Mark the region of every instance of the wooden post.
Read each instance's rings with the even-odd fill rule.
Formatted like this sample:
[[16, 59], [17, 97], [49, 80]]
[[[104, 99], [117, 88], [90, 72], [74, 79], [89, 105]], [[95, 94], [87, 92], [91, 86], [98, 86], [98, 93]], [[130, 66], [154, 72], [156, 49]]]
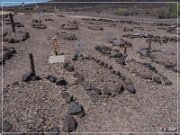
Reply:
[[127, 52], [127, 46], [125, 46], [124, 49], [124, 53], [126, 56]]
[[9, 14], [12, 27], [12, 31], [15, 32], [15, 25], [12, 13]]
[[150, 53], [151, 48], [152, 38], [152, 37], [150, 37], [149, 42], [148, 49]]
[[57, 48], [57, 39], [54, 39], [54, 52], [56, 56], [58, 55]]
[[36, 75], [34, 63], [33, 56], [33, 54], [29, 53], [30, 63], [31, 68], [31, 72], [35, 75]]

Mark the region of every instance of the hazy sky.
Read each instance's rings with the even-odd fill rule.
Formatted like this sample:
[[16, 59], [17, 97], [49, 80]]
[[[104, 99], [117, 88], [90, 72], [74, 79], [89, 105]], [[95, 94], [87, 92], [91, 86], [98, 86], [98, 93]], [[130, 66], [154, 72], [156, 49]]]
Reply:
[[20, 5], [24, 2], [25, 4], [32, 3], [38, 3], [48, 1], [46, 0], [0, 0], [1, 2], [1, 7], [3, 2], [3, 6], [7, 6]]

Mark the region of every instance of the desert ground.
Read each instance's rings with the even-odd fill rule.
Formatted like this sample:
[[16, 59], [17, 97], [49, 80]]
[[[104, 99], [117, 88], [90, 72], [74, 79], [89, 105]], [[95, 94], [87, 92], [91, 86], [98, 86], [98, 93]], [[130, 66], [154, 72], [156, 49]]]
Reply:
[[[163, 20], [159, 19], [144, 18], [143, 22], [139, 17], [134, 18], [128, 17], [128, 22], [125, 17], [111, 16], [105, 13], [99, 14], [91, 12], [89, 13], [78, 13], [58, 12], [54, 13], [35, 13], [29, 14], [19, 13], [14, 15], [15, 29], [13, 33], [9, 17], [3, 19], [3, 33], [1, 33], [3, 40], [3, 46], [1, 64], [2, 70], [0, 71], [3, 75], [2, 92], [1, 91], [3, 107], [2, 109], [3, 115], [3, 128], [4, 132], [19, 132], [23, 133], [28, 132], [82, 132], [86, 133], [91, 132], [101, 132], [108, 134], [113, 134], [110, 132], [127, 132], [126, 134], [133, 132], [141, 132], [136, 134], [147, 134], [142, 132], [153, 132], [148, 134], [158, 134], [157, 132], [164, 134], [175, 134], [179, 129], [179, 125], [177, 125], [178, 116], [177, 112], [179, 109], [177, 105], [178, 101], [178, 80], [180, 71], [178, 67], [178, 53], [179, 49], [176, 45], [180, 38], [177, 38], [178, 28], [176, 19], [167, 19]], [[65, 62], [52, 64], [48, 62], [49, 57], [54, 55], [53, 46], [53, 40], [54, 36], [57, 40], [57, 49], [58, 55], [64, 56]], [[31, 73], [29, 53], [33, 54], [36, 74]]]

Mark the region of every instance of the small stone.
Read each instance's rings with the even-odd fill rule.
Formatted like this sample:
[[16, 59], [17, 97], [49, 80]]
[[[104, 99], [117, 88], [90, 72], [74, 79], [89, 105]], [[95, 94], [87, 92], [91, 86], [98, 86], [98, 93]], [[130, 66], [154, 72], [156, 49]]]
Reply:
[[63, 130], [66, 132], [70, 132], [75, 131], [78, 125], [75, 119], [73, 119], [75, 118], [69, 115], [68, 115], [65, 117]]
[[101, 61], [99, 64], [100, 66], [104, 66], [105, 63]]
[[119, 94], [121, 94], [124, 90], [124, 88], [122, 84], [120, 82], [117, 87], [116, 87], [114, 91]]
[[139, 75], [141, 76], [141, 77], [145, 79], [152, 79], [152, 74], [150, 73], [143, 73]]
[[138, 52], [139, 54], [145, 57], [148, 57], [149, 53], [149, 49], [147, 48], [141, 48]]
[[51, 75], [49, 75], [45, 78], [47, 79], [51, 82], [55, 83], [57, 79], [57, 78]]
[[71, 96], [66, 92], [62, 91], [61, 94], [62, 98], [64, 99], [66, 103], [71, 103], [69, 102], [73, 101], [73, 97]]
[[115, 97], [116, 95], [117, 94], [113, 92], [111, 95], [111, 97]]
[[92, 84], [88, 82], [86, 82], [83, 86], [85, 91], [89, 91], [93, 89]]
[[125, 65], [126, 58], [127, 57], [123, 55], [122, 57], [116, 59], [116, 63], [117, 62], [122, 65]]
[[101, 91], [103, 91], [103, 94], [110, 96], [111, 94], [110, 90], [107, 88], [105, 88]]
[[128, 78], [125, 80], [126, 88], [129, 92], [134, 93], [136, 92], [133, 84], [130, 78]]
[[73, 76], [76, 78], [78, 79], [76, 80], [75, 83], [76, 84], [84, 82], [84, 78], [83, 75], [80, 74], [76, 72], [76, 74], [75, 72]]
[[3, 122], [3, 131], [6, 132], [7, 132], [13, 127], [12, 124], [11, 124], [6, 120], [4, 121]]
[[74, 61], [78, 60], [78, 54], [75, 54], [73, 58], [71, 59]]
[[120, 77], [124, 82], [126, 79], [125, 75], [121, 73], [121, 77]]
[[111, 70], [110, 72], [111, 74], [115, 74], [117, 72], [115, 70]]
[[27, 82], [32, 80], [35, 75], [31, 72], [30, 72], [23, 74], [22, 79], [23, 82]]
[[82, 106], [83, 105], [81, 105], [77, 102], [76, 101], [72, 101], [69, 105], [69, 114], [72, 115], [79, 115], [80, 114], [81, 116], [82, 112], [84, 115], [84, 110]]
[[117, 71], [116, 70], [115, 75], [121, 77], [121, 75], [120, 71]]
[[107, 68], [110, 70], [114, 68], [113, 67], [109, 65]]
[[59, 129], [57, 127], [53, 127], [47, 130], [47, 135], [58, 135], [59, 133]]
[[63, 65], [64, 68], [69, 72], [71, 72], [75, 70], [74, 66], [69, 62], [65, 62]]
[[20, 84], [18, 83], [20, 82], [16, 81], [11, 84], [14, 86], [16, 86]]
[[172, 71], [180, 73], [180, 68], [177, 66], [175, 66], [172, 70]]
[[161, 84], [162, 82], [161, 81], [161, 77], [157, 75], [155, 75], [154, 77], [153, 75], [153, 80], [158, 83]]
[[61, 86], [63, 86], [68, 85], [67, 81], [63, 78], [58, 78], [56, 81], [56, 85]]
[[172, 83], [167, 77], [163, 76], [162, 77], [163, 82], [164, 80], [165, 85], [172, 85]]
[[100, 89], [96, 88], [92, 89], [99, 95], [103, 94], [102, 93]]

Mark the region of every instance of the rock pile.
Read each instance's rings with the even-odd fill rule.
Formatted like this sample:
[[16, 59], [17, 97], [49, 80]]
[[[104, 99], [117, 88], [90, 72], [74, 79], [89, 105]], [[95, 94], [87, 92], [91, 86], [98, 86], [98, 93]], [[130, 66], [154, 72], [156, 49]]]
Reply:
[[47, 21], [53, 22], [54, 20], [49, 18], [44, 20]]
[[40, 77], [35, 75], [34, 73], [30, 72], [23, 74], [22, 79], [23, 82], [27, 82], [32, 81], [41, 80], [41, 78]]
[[125, 47], [125, 46], [128, 47], [132, 47], [132, 43], [129, 42], [121, 38], [113, 37], [109, 39], [109, 43], [113, 45], [111, 46]]
[[66, 24], [62, 24], [61, 27], [62, 29], [67, 30], [77, 30], [78, 29], [78, 25], [76, 21], [72, 21], [74, 22], [67, 22]]
[[46, 79], [47, 79], [51, 82], [56, 84], [58, 86], [64, 86], [69, 84], [67, 82], [63, 77], [59, 78], [55, 77], [51, 75], [47, 75]]
[[[108, 70], [109, 72], [110, 73], [114, 75], [120, 79], [120, 82], [123, 82], [119, 85], [118, 86], [118, 88], [120, 88], [120, 91], [125, 90], [123, 89], [127, 89], [129, 92], [134, 93], [135, 93], [135, 89], [133, 84], [132, 81], [130, 81], [128, 80], [132, 80], [127, 78], [126, 78], [124, 74], [119, 71], [114, 70], [112, 66], [101, 60], [95, 58], [91, 56], [86, 56], [82, 55], [81, 59], [84, 60], [92, 60], [98, 65], [103, 68]], [[96, 92], [96, 94], [101, 95], [103, 93], [104, 95], [113, 96], [111, 95], [115, 96], [114, 95], [109, 89], [104, 89], [106, 88], [102, 89], [102, 90], [96, 87], [92, 84], [90, 82], [86, 82], [84, 83], [83, 84], [84, 90], [87, 91], [92, 91], [92, 90]], [[121, 85], [124, 87], [122, 88], [121, 86], [121, 89], [119, 86]], [[117, 91], [115, 92], [119, 91], [117, 89], [112, 92]], [[125, 82], [127, 79], [128, 81], [129, 82]], [[120, 92], [118, 92], [118, 93], [122, 93]]]
[[102, 27], [98, 26], [89, 26], [88, 29], [97, 31], [101, 31], [104, 30]]
[[6, 60], [10, 59], [12, 57], [16, 54], [16, 51], [14, 47], [3, 47], [3, 53], [1, 54], [0, 65], [4, 64]]
[[153, 36], [154, 35], [151, 35], [147, 33], [135, 33], [131, 34], [127, 34], [122, 36], [122, 37], [131, 38], [129, 39], [138, 38], [149, 38]]
[[75, 34], [65, 32], [64, 30], [63, 32], [62, 32], [59, 34], [58, 35], [62, 38], [66, 40], [77, 40], [77, 38]]
[[29, 33], [21, 31], [17, 31], [16, 33], [5, 32], [3, 35], [3, 40], [4, 42], [13, 43], [18, 43], [26, 40], [30, 37], [29, 34]]
[[[120, 52], [118, 51], [120, 50], [114, 50], [111, 48], [106, 46], [102, 46], [96, 45], [95, 48], [95, 50], [104, 55], [108, 55], [110, 59], [111, 58], [115, 58], [117, 63], [122, 64], [120, 65], [125, 65], [126, 57], [126, 55]], [[101, 62], [100, 64], [102, 64]]]
[[32, 20], [32, 27], [36, 29], [46, 29], [48, 27], [46, 25], [42, 23], [42, 20], [40, 20], [34, 19], [36, 20]]
[[129, 32], [133, 31], [133, 28], [129, 28], [125, 27], [123, 29], [124, 32]]

